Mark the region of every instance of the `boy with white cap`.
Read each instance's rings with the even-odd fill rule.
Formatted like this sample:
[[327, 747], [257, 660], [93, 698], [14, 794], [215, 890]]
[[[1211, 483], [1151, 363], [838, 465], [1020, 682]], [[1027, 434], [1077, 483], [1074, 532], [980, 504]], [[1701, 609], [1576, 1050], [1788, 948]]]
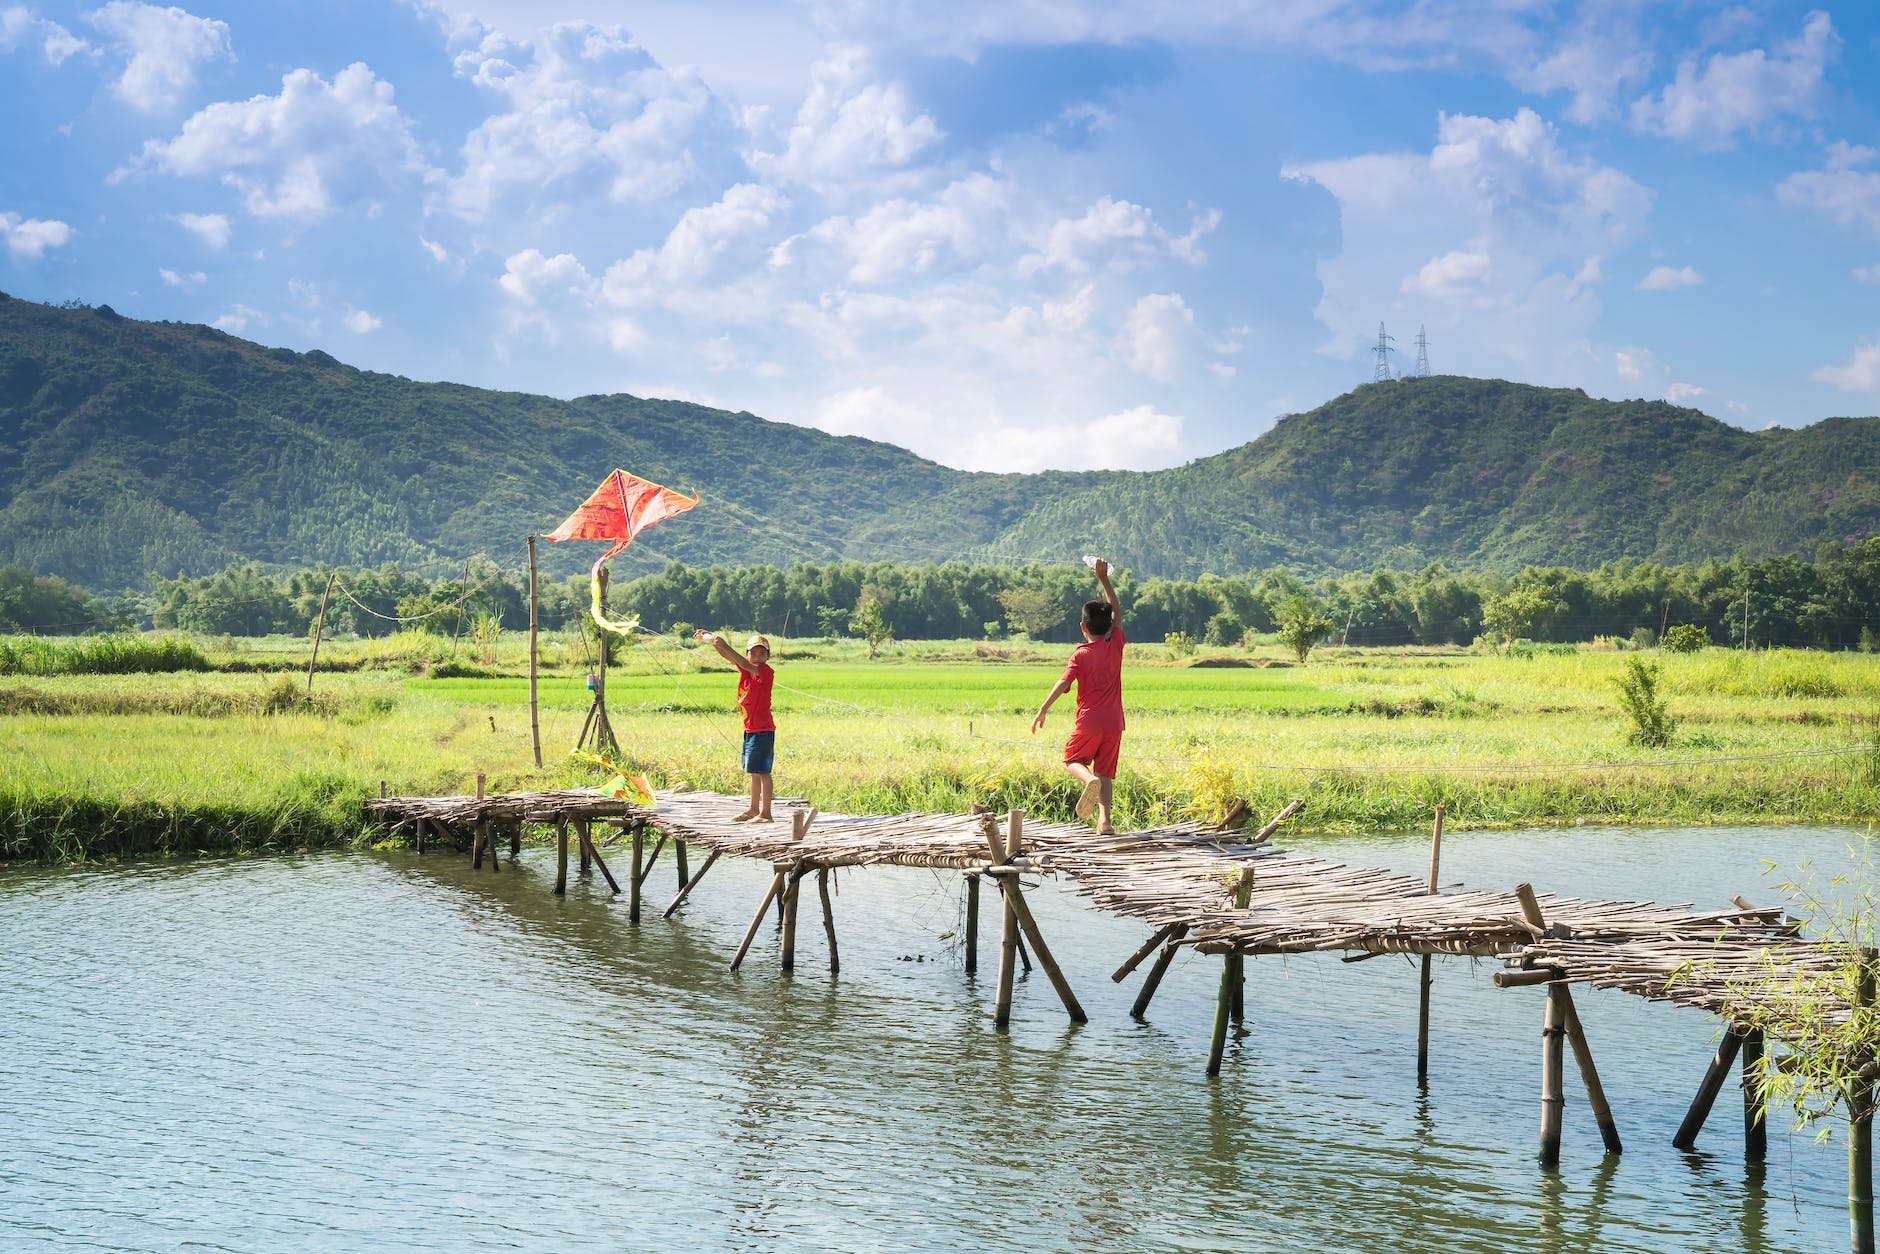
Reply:
[[771, 710], [774, 671], [768, 663], [770, 648], [767, 637], [754, 633], [749, 639], [743, 656], [714, 633], [702, 629], [694, 633], [697, 639], [712, 644], [720, 655], [740, 670], [736, 700], [743, 715], [742, 767], [750, 776], [748, 808], [733, 821], [772, 822], [771, 810], [774, 791], [772, 773], [774, 754], [775, 725]]

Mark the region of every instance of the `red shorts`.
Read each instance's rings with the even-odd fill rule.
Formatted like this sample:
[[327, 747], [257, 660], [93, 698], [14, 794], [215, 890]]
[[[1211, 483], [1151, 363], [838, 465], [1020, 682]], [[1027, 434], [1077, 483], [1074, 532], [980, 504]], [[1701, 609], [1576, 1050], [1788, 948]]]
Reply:
[[1088, 764], [1097, 776], [1112, 779], [1116, 777], [1122, 735], [1120, 731], [1098, 732], [1074, 731], [1064, 746], [1063, 762]]

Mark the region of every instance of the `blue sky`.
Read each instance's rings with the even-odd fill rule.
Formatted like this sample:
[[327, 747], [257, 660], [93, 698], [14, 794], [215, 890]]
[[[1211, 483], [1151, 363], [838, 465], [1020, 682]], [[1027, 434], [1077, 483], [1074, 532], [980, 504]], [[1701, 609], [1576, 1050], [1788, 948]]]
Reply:
[[30, 299], [107, 303], [134, 317], [197, 321], [386, 372], [563, 396], [620, 391], [691, 400], [898, 443], [953, 466], [1005, 470], [1164, 467], [1240, 443], [1368, 378], [1380, 320], [1409, 369], [1421, 325], [1435, 372], [1502, 377], [1614, 397], [1664, 397], [1749, 428], [1876, 412], [1880, 371], [1880, 6], [1528, 0], [985, 0], [811, 0], [801, 4], [723, 0], [284, 0], [166, 6], [1, 0], [0, 289]]

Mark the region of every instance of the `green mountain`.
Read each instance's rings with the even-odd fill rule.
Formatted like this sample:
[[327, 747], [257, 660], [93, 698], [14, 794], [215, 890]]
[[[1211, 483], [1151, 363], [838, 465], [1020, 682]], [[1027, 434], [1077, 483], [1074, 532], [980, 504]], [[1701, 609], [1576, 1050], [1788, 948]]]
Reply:
[[[1590, 566], [1620, 556], [1684, 562], [1730, 553], [1810, 552], [1820, 540], [1852, 541], [1880, 532], [1880, 418], [1830, 419], [1799, 430], [1752, 433], [1661, 402], [1600, 402], [1575, 391], [1446, 376], [1367, 386], [1280, 423], [1257, 441], [1168, 471], [992, 475], [951, 470], [894, 446], [684, 403], [615, 395], [564, 401], [358, 371], [324, 353], [271, 349], [198, 325], [131, 321], [104, 307], [52, 307], [0, 296], [0, 561], [103, 589], [143, 586], [150, 574], [203, 573], [246, 558], [289, 565], [419, 563], [481, 552], [519, 558], [523, 535], [548, 531], [615, 465], [706, 497], [705, 508], [647, 535], [616, 563], [622, 577], [664, 565], [847, 559], [1061, 561], [1101, 548], [1141, 575], [1187, 576], [1285, 564], [1303, 572], [1444, 563], [1510, 569], [1533, 563]], [[546, 569], [572, 572], [599, 552], [589, 544], [542, 547]]]

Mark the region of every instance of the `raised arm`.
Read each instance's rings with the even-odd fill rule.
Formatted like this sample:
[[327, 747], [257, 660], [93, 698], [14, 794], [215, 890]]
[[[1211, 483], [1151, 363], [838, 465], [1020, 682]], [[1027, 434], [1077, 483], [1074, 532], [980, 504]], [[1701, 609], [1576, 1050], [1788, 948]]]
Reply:
[[1120, 621], [1121, 606], [1119, 598], [1109, 577], [1110, 567], [1106, 560], [1099, 558], [1093, 569], [1102, 589], [1104, 596], [1112, 611], [1113, 621]]
[[722, 657], [746, 673], [756, 673], [758, 667], [745, 656], [740, 654], [715, 633], [700, 628], [695, 634], [695, 638], [711, 644]]

